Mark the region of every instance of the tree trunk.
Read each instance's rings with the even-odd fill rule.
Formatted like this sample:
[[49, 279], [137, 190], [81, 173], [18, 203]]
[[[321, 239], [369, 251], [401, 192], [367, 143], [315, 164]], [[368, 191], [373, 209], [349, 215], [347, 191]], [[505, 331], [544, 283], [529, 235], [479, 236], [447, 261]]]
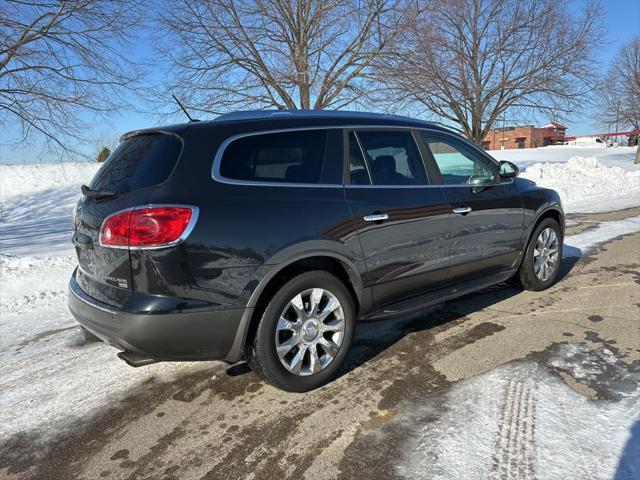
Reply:
[[640, 164], [640, 144], [639, 144], [636, 149], [636, 153], [634, 163], [636, 164]]

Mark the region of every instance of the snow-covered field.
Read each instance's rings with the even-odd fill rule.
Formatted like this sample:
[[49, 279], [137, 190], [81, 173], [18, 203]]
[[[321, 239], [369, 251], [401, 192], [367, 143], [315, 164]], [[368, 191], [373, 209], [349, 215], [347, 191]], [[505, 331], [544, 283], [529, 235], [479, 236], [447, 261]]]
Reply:
[[[161, 378], [199, 368], [198, 364], [159, 364], [140, 369], [132, 369], [116, 358], [113, 349], [103, 344], [85, 344], [66, 307], [67, 283], [76, 262], [71, 243], [71, 212], [78, 197], [80, 184], [89, 182], [99, 165], [94, 163], [69, 163], [64, 164], [0, 167], [0, 443], [20, 431], [38, 431], [43, 441], [60, 431], [72, 421], [86, 417], [105, 404], [117, 401], [125, 391], [151, 375]], [[562, 148], [491, 152], [496, 158], [512, 160], [524, 169], [522, 176], [559, 190], [568, 212], [605, 211], [640, 205], [640, 166], [633, 166], [634, 150], [625, 148], [611, 149]], [[568, 245], [567, 254], [575, 256], [599, 243], [621, 234], [640, 231], [640, 216], [619, 222], [603, 222], [596, 228], [566, 239]], [[604, 432], [613, 431], [616, 446], [623, 443], [614, 419], [602, 418], [608, 423]], [[505, 372], [498, 372], [486, 379], [487, 385], [506, 381]], [[465, 395], [464, 391], [455, 390], [450, 395]], [[475, 389], [474, 384], [470, 383], [460, 388]], [[583, 437], [577, 437], [575, 442], [578, 447]], [[463, 441], [452, 436], [451, 442]], [[454, 417], [451, 421], [465, 422]], [[588, 408], [580, 403], [577, 408]]]

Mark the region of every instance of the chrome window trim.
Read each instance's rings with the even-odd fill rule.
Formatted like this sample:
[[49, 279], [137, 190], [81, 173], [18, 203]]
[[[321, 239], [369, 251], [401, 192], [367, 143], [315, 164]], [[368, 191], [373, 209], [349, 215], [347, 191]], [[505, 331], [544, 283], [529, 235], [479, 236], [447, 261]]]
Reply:
[[490, 187], [514, 183], [514, 178], [511, 178], [506, 181], [502, 181], [492, 185], [482, 185], [460, 184], [440, 184], [418, 185], [359, 185], [345, 184], [343, 188], [366, 188], [397, 189], [399, 188], [404, 189], [417, 188], [415, 189], [434, 188], [469, 188]]
[[[239, 180], [227, 178], [221, 175], [220, 171], [221, 161], [225, 150], [232, 142], [242, 138], [259, 135], [302, 131], [315, 130], [332, 130], [336, 129], [343, 130], [386, 130], [390, 129], [405, 130], [411, 132], [415, 130], [439, 133], [446, 133], [439, 130], [435, 130], [427, 127], [422, 127], [403, 125], [344, 124], [346, 125], [331, 125], [317, 126], [295, 127], [247, 132], [234, 135], [226, 139], [220, 146], [215, 154], [211, 170], [211, 175], [214, 180], [220, 183], [236, 185], [253, 186], [288, 187], [301, 188], [299, 187], [322, 188], [342, 188], [350, 185], [340, 184], [324, 184], [302, 183], [255, 181], [249, 180]], [[429, 185], [403, 186], [405, 187], [417, 187], [421, 188]], [[396, 188], [399, 186], [387, 186], [379, 185], [376, 187], [387, 187]], [[375, 187], [373, 184], [365, 187]]]
[[[114, 249], [129, 250], [154, 250], [172, 247], [182, 243], [190, 234], [195, 227], [195, 225], [199, 216], [199, 208], [193, 205], [177, 204], [146, 204], [119, 210], [105, 217], [101, 223], [98, 238], [98, 242], [101, 247]], [[160, 245], [130, 246], [118, 246], [104, 245], [102, 242], [102, 233], [104, 225], [108, 219], [121, 213], [128, 211], [132, 211], [147, 208], [159, 208], [161, 207], [167, 207], [188, 208], [192, 210], [192, 215], [187, 226], [182, 234], [179, 238], [172, 242]]]
[[[298, 127], [262, 130], [253, 132], [247, 132], [231, 136], [222, 143], [215, 154], [211, 170], [212, 179], [220, 183], [247, 186], [259, 186], [301, 188], [380, 188], [384, 189], [395, 188], [462, 188], [473, 188], [474, 186], [466, 184], [454, 184], [400, 185], [375, 185], [327, 184], [272, 182], [230, 179], [221, 175], [220, 170], [221, 161], [225, 150], [232, 142], [241, 138], [259, 135], [314, 130], [384, 130], [393, 129], [434, 133], [451, 137], [457, 140], [467, 140], [452, 132], [444, 131], [426, 127], [399, 125], [388, 125], [346, 124], [344, 125], [333, 125]], [[479, 154], [499, 166], [499, 162], [484, 151], [476, 148]], [[355, 131], [357, 139], [362, 152], [362, 147]], [[509, 183], [514, 183], [515, 179], [511, 178]], [[501, 185], [501, 181], [495, 185]], [[428, 173], [426, 173], [429, 182]]]

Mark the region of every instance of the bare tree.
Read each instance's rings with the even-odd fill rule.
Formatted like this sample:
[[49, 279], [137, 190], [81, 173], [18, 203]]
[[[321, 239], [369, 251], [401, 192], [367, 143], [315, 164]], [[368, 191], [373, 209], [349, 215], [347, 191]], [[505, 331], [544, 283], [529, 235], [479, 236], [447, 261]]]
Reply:
[[203, 0], [199, 2], [183, 0], [168, 3], [160, 15], [165, 28], [164, 51], [177, 74], [168, 81], [169, 89], [176, 92], [192, 109], [216, 113], [233, 109], [251, 108], [308, 109], [342, 108], [364, 97], [370, 89], [370, 64], [381, 54], [397, 32], [395, 25], [398, 17], [397, 0]]
[[518, 112], [543, 111], [553, 117], [579, 107], [584, 95], [593, 89], [595, 82], [592, 58], [601, 38], [598, 5], [590, 4], [581, 12], [563, 0], [450, 0], [438, 2], [419, 2], [406, 15], [405, 26], [394, 47], [394, 54], [377, 66], [378, 77], [408, 102], [417, 102], [444, 122], [458, 125], [469, 139], [480, 143], [498, 119], [508, 111], [511, 117]]
[[640, 37], [635, 37], [621, 47], [601, 85], [598, 91], [596, 118], [599, 123], [606, 126], [616, 125], [616, 128], [627, 128], [640, 129]]
[[127, 59], [125, 54], [132, 32], [140, 21], [141, 3], [133, 0], [29, 0], [3, 0], [0, 12], [0, 124], [4, 127], [17, 127], [17, 143], [39, 135], [45, 138], [47, 144], [57, 150], [70, 151], [75, 140], [84, 139], [85, 125], [82, 119], [85, 114], [106, 114], [123, 105], [122, 89], [130, 87], [137, 77], [136, 70]]

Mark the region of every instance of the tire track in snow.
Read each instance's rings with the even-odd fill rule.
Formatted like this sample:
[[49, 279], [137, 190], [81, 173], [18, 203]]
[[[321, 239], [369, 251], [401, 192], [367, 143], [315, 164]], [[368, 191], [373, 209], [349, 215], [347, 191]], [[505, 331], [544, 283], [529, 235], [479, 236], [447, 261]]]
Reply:
[[535, 439], [535, 385], [533, 381], [510, 380], [504, 387], [498, 423], [498, 432], [496, 437], [489, 478], [493, 480], [535, 480], [535, 456], [536, 452]]

